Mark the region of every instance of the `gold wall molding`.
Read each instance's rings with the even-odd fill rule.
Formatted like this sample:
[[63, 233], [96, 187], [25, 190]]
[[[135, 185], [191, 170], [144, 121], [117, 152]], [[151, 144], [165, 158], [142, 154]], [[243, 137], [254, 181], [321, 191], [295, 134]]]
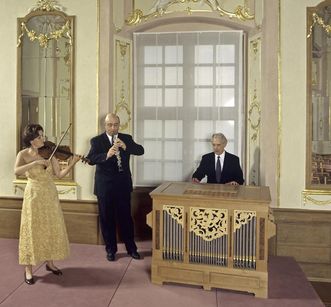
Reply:
[[[127, 25], [136, 25], [144, 21], [147, 21], [152, 18], [156, 18], [160, 17], [177, 12], [185, 12], [189, 15], [200, 12], [206, 12], [217, 13], [221, 17], [235, 18], [242, 21], [245, 21], [254, 19], [254, 15], [249, 13], [250, 11], [245, 0], [243, 5], [238, 5], [232, 12], [226, 9], [221, 5], [219, 0], [172, 0], [168, 1], [160, 0], [156, 1], [154, 5], [148, 13], [144, 13], [141, 9], [137, 8], [133, 11], [129, 17], [125, 21]], [[206, 5], [209, 9], [204, 9], [194, 8], [189, 5], [195, 6], [195, 4], [201, 5], [202, 4]], [[174, 6], [182, 5], [178, 8], [174, 7]]]
[[132, 133], [131, 117], [132, 111], [132, 68], [132, 41], [123, 38], [118, 36], [114, 36], [114, 43], [115, 47], [114, 56], [114, 74], [113, 78], [114, 82], [113, 107], [114, 111], [120, 118], [120, 128], [121, 132]]
[[[49, 41], [53, 40], [57, 40], [63, 37], [68, 39], [70, 46], [72, 45], [71, 26], [71, 21], [67, 20], [65, 24], [60, 27], [56, 29], [51, 29], [47, 32], [37, 33], [34, 29], [29, 29], [26, 22], [22, 21], [20, 25], [20, 32], [18, 35], [18, 39], [17, 48], [22, 44], [22, 38], [26, 32], [26, 34], [31, 41], [38, 41], [40, 46], [47, 49]], [[66, 21], [66, 15], [64, 12], [65, 8], [58, 4], [56, 0], [38, 0], [37, 4], [33, 7], [28, 10], [28, 16], [33, 16], [37, 11], [37, 17], [41, 11], [45, 16], [46, 19], [49, 16], [54, 16], [54, 11], [56, 15], [61, 15]], [[28, 22], [30, 18], [28, 17]], [[46, 13], [49, 12], [49, 15]]]
[[320, 26], [327, 34], [330, 34], [331, 32], [331, 25], [325, 24], [324, 19], [317, 14], [318, 13], [313, 13], [312, 16], [312, 23], [309, 28], [309, 31], [307, 37], [308, 38], [312, 35], [313, 27], [316, 25]]
[[250, 104], [248, 115], [248, 120], [250, 124], [250, 127], [253, 133], [251, 136], [251, 140], [255, 142], [257, 140], [260, 128], [261, 118], [261, 112], [260, 103], [257, 98], [257, 90], [255, 87], [253, 97]]
[[248, 85], [247, 92], [248, 102], [247, 125], [247, 168], [246, 181], [251, 185], [260, 185], [260, 140], [261, 118], [261, 83], [262, 78], [261, 63], [261, 33], [259, 33], [249, 38], [248, 59]]
[[325, 190], [305, 190], [303, 191], [302, 192], [302, 207], [309, 209], [327, 209], [327, 210], [331, 209], [331, 191]]
[[38, 0], [37, 4], [33, 7], [28, 10], [28, 12], [37, 11], [44, 11], [48, 12], [55, 11], [60, 11], [64, 12], [64, 7], [58, 4], [56, 0]]
[[37, 31], [28, 29], [28, 28], [25, 22], [22, 22], [20, 27], [21, 33], [19, 34], [17, 47], [21, 46], [22, 41], [22, 37], [24, 36], [25, 32], [32, 43], [35, 40], [39, 42], [40, 47], [47, 48], [48, 46], [49, 41], [53, 40], [57, 40], [63, 37], [68, 39], [70, 45], [72, 45], [71, 29], [70, 25], [70, 21], [67, 21], [60, 29], [48, 32], [49, 33], [37, 33], [35, 32]]

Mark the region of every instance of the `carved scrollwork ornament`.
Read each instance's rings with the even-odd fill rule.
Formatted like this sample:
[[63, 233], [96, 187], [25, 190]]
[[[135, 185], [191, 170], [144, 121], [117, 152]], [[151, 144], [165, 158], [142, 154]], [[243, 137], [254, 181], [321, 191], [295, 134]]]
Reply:
[[166, 211], [173, 219], [177, 221], [177, 223], [183, 226], [183, 217], [184, 207], [182, 206], [176, 206], [168, 205], [164, 205], [163, 207], [163, 211]]
[[308, 33], [307, 38], [310, 38], [312, 34], [313, 28], [316, 25], [320, 26], [329, 36], [331, 32], [331, 25], [327, 24], [325, 24], [324, 19], [317, 14], [318, 13], [313, 13], [312, 15], [312, 19], [313, 21], [309, 28], [309, 32]]
[[249, 114], [248, 121], [250, 122], [250, 126], [251, 128], [254, 132], [251, 138], [252, 141], [256, 141], [259, 131], [259, 129], [261, 121], [261, 112], [260, 105], [257, 99], [256, 89], [254, 89], [254, 94], [251, 105], [250, 106], [248, 114]]
[[238, 210], [234, 210], [234, 230], [240, 229], [242, 226], [243, 225], [247, 224], [253, 217], [256, 217], [256, 212], [254, 211], [248, 211]]
[[44, 48], [48, 48], [49, 41], [53, 40], [57, 40], [61, 38], [62, 37], [67, 38], [69, 42], [69, 45], [72, 45], [72, 41], [70, 23], [71, 22], [67, 21], [66, 22], [60, 29], [46, 33], [37, 33], [33, 30], [29, 30], [25, 22], [21, 22], [21, 32], [18, 38], [18, 42], [17, 47], [21, 45], [23, 36], [25, 32], [29, 38], [32, 42], [36, 40], [39, 42], [40, 47]]
[[221, 5], [219, 0], [157, 0], [154, 4], [148, 13], [145, 14], [141, 9], [135, 9], [131, 14], [125, 21], [127, 25], [136, 25], [143, 21], [146, 21], [152, 18], [160, 17], [169, 14], [176, 12], [176, 10], [171, 10], [172, 6], [180, 4], [190, 4], [190, 3], [203, 5], [203, 4], [208, 6], [210, 10], [194, 9], [191, 6], [183, 7], [182, 12], [186, 12], [190, 15], [195, 12], [216, 12], [222, 17], [226, 16], [231, 19], [236, 18], [243, 21], [251, 20], [255, 18], [255, 16], [251, 14], [247, 5], [246, 0], [243, 6], [239, 5], [235, 8], [233, 12], [224, 9]]
[[60, 5], [58, 4], [56, 0], [38, 0], [37, 4], [33, 7], [29, 9], [29, 12], [36, 11], [44, 11], [49, 12], [57, 10], [58, 11], [64, 11], [64, 8]]
[[228, 210], [226, 209], [197, 208], [190, 208], [190, 231], [193, 232], [197, 236], [202, 237], [206, 241], [211, 241], [219, 238], [223, 236], [228, 234], [228, 229], [227, 225], [228, 217]]

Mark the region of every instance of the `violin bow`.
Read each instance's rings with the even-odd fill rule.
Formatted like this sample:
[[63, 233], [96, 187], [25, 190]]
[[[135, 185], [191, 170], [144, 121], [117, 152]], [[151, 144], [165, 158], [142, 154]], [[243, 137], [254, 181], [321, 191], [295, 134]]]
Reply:
[[55, 153], [62, 141], [65, 136], [70, 128], [72, 124], [71, 122], [68, 127], [64, 133], [61, 137], [58, 143], [52, 153], [49, 159], [48, 160], [50, 161], [54, 155]]

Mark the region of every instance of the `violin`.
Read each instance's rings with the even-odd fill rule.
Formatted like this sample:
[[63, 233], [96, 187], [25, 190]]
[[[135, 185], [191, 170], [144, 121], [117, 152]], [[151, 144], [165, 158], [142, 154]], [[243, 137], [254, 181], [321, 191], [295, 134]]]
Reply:
[[[50, 141], [44, 141], [44, 146], [38, 149], [38, 151], [39, 155], [43, 157], [45, 159], [50, 159], [52, 156], [55, 149], [55, 151], [54, 156], [58, 159], [64, 161], [66, 160], [75, 154], [71, 152], [70, 147], [66, 145], [62, 145], [58, 146], [54, 143]], [[89, 163], [90, 161], [86, 157], [82, 156], [81, 157], [81, 161], [85, 163]]]

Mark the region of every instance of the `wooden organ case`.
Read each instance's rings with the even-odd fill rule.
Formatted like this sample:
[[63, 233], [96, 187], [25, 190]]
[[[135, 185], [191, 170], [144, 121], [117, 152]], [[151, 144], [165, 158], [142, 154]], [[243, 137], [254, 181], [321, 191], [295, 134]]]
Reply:
[[235, 186], [215, 184], [197, 184], [181, 182], [166, 182], [150, 193], [153, 200], [153, 210], [146, 219], [153, 230], [151, 279], [153, 283], [172, 282], [204, 286], [203, 288], [209, 290], [213, 287], [251, 292], [257, 296], [266, 298], [268, 294], [268, 238], [275, 234], [275, 225], [271, 222], [269, 204], [271, 200], [268, 187], [246, 186]]

